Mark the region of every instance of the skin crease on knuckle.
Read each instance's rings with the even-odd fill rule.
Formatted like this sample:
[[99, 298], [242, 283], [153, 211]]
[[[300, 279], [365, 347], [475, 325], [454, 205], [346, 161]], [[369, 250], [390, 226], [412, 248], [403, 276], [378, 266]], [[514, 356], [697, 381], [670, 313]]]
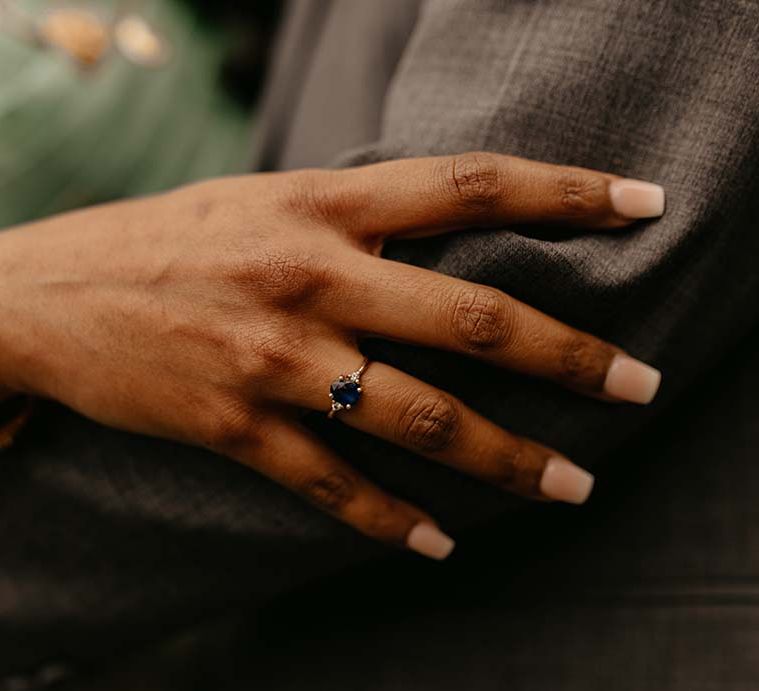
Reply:
[[509, 439], [499, 446], [499, 456], [496, 461], [497, 472], [488, 481], [505, 490], [524, 496], [533, 497], [541, 496], [540, 483], [548, 454], [537, 446], [523, 439], [509, 435]]
[[341, 470], [334, 470], [324, 475], [313, 477], [300, 484], [300, 492], [317, 508], [349, 522], [366, 535], [373, 538], [403, 546], [406, 535], [415, 522], [414, 518], [407, 516], [393, 499], [384, 495], [373, 496], [361, 491], [361, 482], [349, 472]]
[[273, 323], [263, 328], [245, 330], [238, 340], [238, 352], [237, 361], [241, 363], [238, 369], [242, 375], [237, 379], [251, 394], [258, 391], [265, 399], [264, 392], [278, 390], [287, 379], [296, 377], [307, 371], [314, 360], [304, 352], [303, 341], [306, 331], [280, 317], [279, 323]]
[[451, 301], [452, 306], [450, 310], [451, 328], [455, 341], [466, 351], [476, 353], [506, 347], [511, 339], [514, 319], [510, 303], [507, 298], [494, 289], [479, 286], [462, 288]]
[[461, 406], [450, 396], [439, 391], [438, 393], [427, 393], [411, 399], [405, 406], [399, 421], [400, 435], [408, 447], [422, 453], [441, 453], [451, 447], [458, 436], [461, 426]]
[[453, 199], [456, 206], [461, 207], [465, 211], [486, 211], [498, 203], [502, 203], [504, 195], [503, 174], [496, 157], [490, 153], [480, 152], [472, 152], [453, 157], [443, 164], [442, 178], [444, 195], [448, 199]]
[[202, 417], [196, 423], [196, 434], [199, 444], [215, 452], [233, 456], [243, 453], [248, 456], [262, 445], [263, 437], [261, 433], [262, 424], [253, 407], [245, 400], [231, 395], [217, 395], [215, 400], [210, 401], [205, 404]]
[[419, 521], [419, 517], [391, 496], [382, 494], [371, 497], [366, 495], [353, 503], [350, 507], [350, 519], [364, 534], [370, 537], [402, 548], [406, 546], [406, 537], [413, 526]]
[[355, 182], [356, 177], [355, 172], [347, 178], [344, 171], [306, 170], [288, 174], [287, 182], [278, 196], [280, 207], [289, 215], [294, 216], [301, 221], [305, 219], [330, 228], [341, 228], [345, 226], [345, 219], [354, 217], [356, 213], [365, 207], [369, 200], [370, 190], [363, 191]]
[[350, 474], [339, 470], [335, 470], [326, 474], [310, 478], [302, 485], [302, 492], [315, 506], [333, 514], [341, 514], [351, 502], [355, 499], [357, 491], [357, 482]]
[[281, 310], [301, 311], [310, 304], [316, 295], [330, 284], [330, 272], [325, 263], [315, 257], [292, 251], [277, 251], [269, 249], [252, 258], [245, 272], [249, 286], [256, 286]]
[[595, 216], [604, 216], [608, 214], [608, 181], [601, 175], [583, 171], [572, 171], [560, 174], [556, 181], [557, 195], [561, 215], [571, 218], [577, 217], [584, 218]]
[[590, 336], [579, 334], [565, 340], [560, 346], [559, 353], [559, 365], [560, 371], [559, 380], [567, 386], [599, 393], [603, 391], [605, 379], [611, 362], [617, 351], [612, 347]]

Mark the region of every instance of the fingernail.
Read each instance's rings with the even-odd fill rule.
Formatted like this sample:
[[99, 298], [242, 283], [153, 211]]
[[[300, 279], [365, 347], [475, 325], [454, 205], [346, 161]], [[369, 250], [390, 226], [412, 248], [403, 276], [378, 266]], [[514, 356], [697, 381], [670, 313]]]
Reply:
[[624, 217], [632, 219], [656, 217], [663, 215], [665, 207], [665, 192], [661, 186], [651, 183], [629, 179], [620, 179], [612, 182], [609, 187], [609, 193], [613, 207], [616, 213]]
[[610, 366], [605, 380], [604, 389], [607, 394], [621, 400], [642, 404], [648, 404], [653, 400], [659, 388], [661, 380], [661, 372], [654, 368], [629, 356], [620, 354], [614, 357]]
[[455, 547], [455, 543], [452, 539], [430, 523], [419, 523], [412, 528], [407, 537], [406, 543], [409, 548], [424, 556], [437, 560], [442, 560], [448, 557]]
[[583, 504], [588, 498], [593, 488], [595, 479], [593, 475], [565, 459], [557, 456], [549, 459], [544, 469], [540, 484], [540, 491], [548, 498], [573, 504]]

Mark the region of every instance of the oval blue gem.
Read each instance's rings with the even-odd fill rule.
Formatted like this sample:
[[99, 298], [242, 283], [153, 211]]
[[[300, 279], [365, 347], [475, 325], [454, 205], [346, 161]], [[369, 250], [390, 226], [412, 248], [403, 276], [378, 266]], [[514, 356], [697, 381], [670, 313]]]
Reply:
[[355, 382], [347, 380], [343, 381], [337, 380], [331, 384], [330, 389], [334, 401], [344, 406], [350, 405], [353, 406], [359, 401], [361, 394], [359, 390], [359, 384]]

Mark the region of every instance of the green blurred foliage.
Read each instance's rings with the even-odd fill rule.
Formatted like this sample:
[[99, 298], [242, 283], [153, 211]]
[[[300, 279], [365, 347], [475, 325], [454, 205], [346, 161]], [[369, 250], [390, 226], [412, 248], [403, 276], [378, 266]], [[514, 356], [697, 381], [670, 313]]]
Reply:
[[[0, 32], [0, 228], [72, 208], [122, 197], [147, 194], [199, 179], [244, 171], [251, 138], [251, 117], [247, 110], [228, 97], [220, 84], [220, 72], [228, 46], [224, 32], [210, 28], [201, 17], [181, 3], [168, 0], [149, 0], [139, 4], [139, 13], [170, 40], [173, 56], [166, 66], [153, 70], [135, 66], [113, 50], [96, 69], [84, 73], [63, 54], [34, 47]], [[33, 14], [55, 4], [38, 0], [24, 0], [24, 8]], [[116, 0], [101, 0], [90, 4], [107, 17]]]

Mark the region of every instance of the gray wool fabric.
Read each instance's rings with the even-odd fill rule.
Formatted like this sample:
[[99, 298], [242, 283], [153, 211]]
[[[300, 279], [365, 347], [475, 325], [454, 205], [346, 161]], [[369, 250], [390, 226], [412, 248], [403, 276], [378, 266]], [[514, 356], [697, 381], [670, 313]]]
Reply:
[[0, 671], [27, 674], [53, 660], [74, 670], [244, 607], [267, 627], [251, 677], [260, 689], [436, 689], [748, 691], [759, 677], [759, 403], [759, 274], [755, 266], [759, 252], [759, 2], [703, 0], [300, 0], [292, 4], [273, 68], [256, 155], [258, 167], [347, 166], [401, 157], [486, 150], [599, 169], [663, 184], [668, 194], [665, 218], [616, 233], [561, 233], [530, 227], [478, 230], [389, 246], [385, 256], [496, 287], [545, 312], [615, 343], [664, 371], [661, 393], [652, 407], [611, 406], [457, 357], [378, 341], [364, 345], [367, 353], [450, 391], [499, 424], [554, 446], [598, 475], [595, 495], [585, 508], [529, 504], [314, 415], [313, 428], [377, 482], [429, 510], [460, 542], [448, 565], [431, 564], [375, 546], [242, 467], [201, 451], [107, 430], [52, 405], [0, 465]]

